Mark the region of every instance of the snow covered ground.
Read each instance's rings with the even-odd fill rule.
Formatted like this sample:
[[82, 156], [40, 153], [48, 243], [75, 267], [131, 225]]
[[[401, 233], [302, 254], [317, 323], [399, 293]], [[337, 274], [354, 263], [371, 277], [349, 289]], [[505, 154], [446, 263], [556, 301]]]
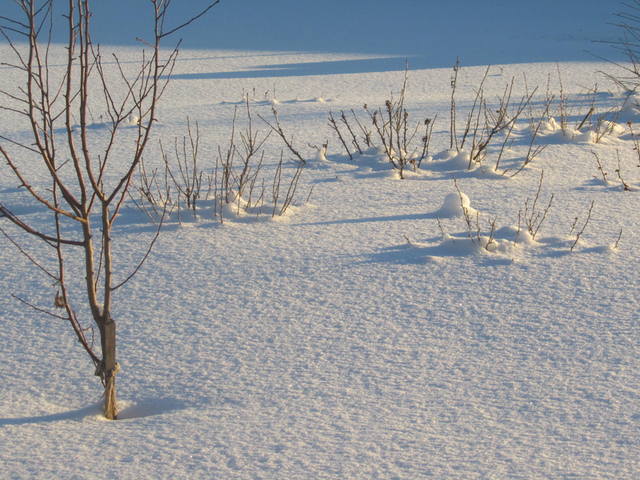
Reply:
[[[454, 41], [437, 43], [438, 58], [415, 57], [423, 35], [417, 27], [403, 32], [408, 37], [391, 48], [365, 48], [359, 26], [351, 47], [318, 47], [316, 34], [293, 48], [282, 48], [277, 35], [265, 33], [265, 43], [181, 51], [174, 79], [161, 104], [155, 136], [170, 144], [187, 133], [187, 117], [200, 126], [202, 168], [213, 169], [218, 146], [228, 141], [234, 110], [248, 94], [252, 111], [269, 120], [275, 105], [284, 129], [307, 159], [294, 207], [275, 221], [267, 214], [228, 215], [223, 225], [213, 216], [211, 204], [204, 202], [198, 219], [170, 220], [138, 278], [118, 294], [121, 421], [104, 422], [99, 415], [99, 384], [68, 326], [24, 307], [12, 294], [49, 306], [56, 291], [3, 237], [0, 241], [0, 477], [4, 478], [433, 479], [634, 479], [640, 471], [640, 343], [639, 287], [640, 167], [627, 121], [640, 133], [640, 108], [599, 73], [613, 68], [584, 57], [593, 36], [608, 35], [605, 2], [566, 2], [554, 9], [544, 1], [535, 15], [550, 20], [536, 35], [512, 40], [521, 47], [513, 57], [490, 45], [470, 52], [466, 68], [463, 46], [502, 37], [492, 29], [486, 32], [451, 21]], [[406, 102], [411, 121], [437, 116], [428, 160], [400, 181], [379, 150], [350, 160], [328, 123], [328, 114], [354, 110], [365, 122], [364, 103], [375, 109], [399, 97], [406, 57], [410, 61]], [[459, 54], [463, 60], [456, 92], [459, 138], [487, 64], [492, 63], [485, 85], [486, 101], [494, 103], [514, 77], [514, 99], [540, 87], [507, 143], [498, 175], [493, 170], [505, 131], [491, 146], [483, 164], [469, 169], [466, 157], [448, 152], [451, 66]], [[122, 276], [139, 259], [154, 231], [153, 224], [130, 203], [116, 227], [118, 271]], [[41, 208], [22, 193], [4, 165], [0, 177], [0, 199], [35, 224], [43, 218]], [[618, 123], [598, 144], [591, 120], [574, 132], [594, 101], [597, 115]], [[295, 13], [276, 2], [273, 14], [278, 23], [315, 26], [310, 9]], [[526, 232], [525, 217], [531, 214], [542, 171], [544, 177], [535, 208], [541, 213], [553, 201], [534, 239]], [[538, 118], [544, 117], [534, 144], [547, 147], [517, 176]], [[283, 144], [272, 134], [266, 147], [265, 172], [272, 176]], [[27, 129], [7, 114], [0, 119], [1, 135], [26, 139]], [[505, 3], [498, 25], [517, 31], [524, 15]], [[560, 72], [570, 128], [559, 128]], [[19, 84], [15, 71], [0, 68], [2, 84]], [[557, 96], [548, 115], [543, 115], [546, 90]], [[117, 46], [120, 58], [135, 57], [135, 47]], [[559, 29], [565, 8], [577, 21]], [[343, 23], [336, 10], [323, 21], [329, 37], [332, 17]], [[463, 198], [471, 224], [469, 228], [457, 199]], [[325, 159], [314, 147], [329, 141]], [[285, 177], [294, 170], [285, 150]], [[608, 174], [605, 184], [593, 151]], [[269, 128], [254, 116], [255, 126], [265, 133]], [[224, 30], [214, 14], [208, 25]], [[150, 161], [159, 154], [155, 142], [149, 152]], [[95, 142], [104, 134], [96, 119]], [[0, 45], [2, 59], [9, 56], [7, 45]], [[434, 13], [446, 17], [448, 6]]]

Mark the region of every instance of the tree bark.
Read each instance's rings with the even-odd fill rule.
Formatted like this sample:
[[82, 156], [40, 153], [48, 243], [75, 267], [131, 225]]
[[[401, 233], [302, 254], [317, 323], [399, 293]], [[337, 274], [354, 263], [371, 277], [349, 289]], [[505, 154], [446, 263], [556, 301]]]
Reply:
[[116, 323], [109, 317], [103, 327], [103, 351], [104, 373], [104, 414], [107, 419], [116, 421], [117, 417], [116, 388], [116, 375], [119, 369], [116, 359]]

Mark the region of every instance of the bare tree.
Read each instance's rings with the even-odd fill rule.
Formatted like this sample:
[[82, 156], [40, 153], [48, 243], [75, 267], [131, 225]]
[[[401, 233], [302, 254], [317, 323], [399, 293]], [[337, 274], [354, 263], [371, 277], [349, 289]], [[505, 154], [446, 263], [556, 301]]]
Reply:
[[619, 72], [613, 73], [601, 72], [619, 86], [625, 90], [632, 92], [637, 91], [640, 86], [640, 0], [630, 0], [621, 3], [623, 10], [613, 14], [618, 19], [612, 24], [618, 28], [622, 36], [619, 38], [611, 40], [598, 40], [597, 43], [608, 44], [616, 50], [618, 54], [622, 54], [627, 62], [616, 61], [596, 55], [596, 57], [608, 62], [619, 68]]
[[[174, 27], [165, 24], [171, 0], [148, 0], [153, 27], [152, 35], [134, 72], [114, 55], [107, 64], [91, 35], [91, 8], [89, 0], [67, 0], [64, 14], [67, 36], [64, 68], [58, 75], [51, 62], [53, 47], [51, 39], [54, 27], [53, 0], [14, 0], [20, 12], [18, 18], [0, 17], [0, 32], [13, 53], [13, 60], [4, 64], [20, 72], [24, 77], [24, 84], [12, 90], [2, 85], [0, 109], [24, 117], [30, 133], [28, 141], [0, 136], [0, 154], [23, 189], [48, 212], [48, 220], [44, 224], [32, 225], [14, 213], [0, 200], [0, 215], [23, 231], [50, 246], [51, 255], [43, 262], [30, 253], [25, 244], [2, 229], [2, 233], [32, 262], [56, 283], [55, 311], [45, 309], [25, 300], [20, 300], [39, 311], [69, 322], [77, 338], [95, 366], [95, 372], [104, 386], [104, 416], [109, 419], [117, 419], [116, 394], [116, 375], [119, 369], [116, 357], [116, 323], [113, 317], [115, 292], [122, 287], [137, 273], [150, 252], [159, 229], [138, 265], [117, 279], [114, 267], [112, 232], [131, 184], [132, 177], [142, 158], [156, 119], [158, 102], [165, 90], [178, 54], [177, 48], [163, 52], [160, 47], [162, 41], [209, 11], [219, 0], [211, 1], [197, 14]], [[133, 137], [131, 155], [115, 162], [116, 147], [122, 140], [124, 130]], [[94, 327], [85, 327], [78, 315], [78, 306], [89, 307]], [[103, 114], [103, 128], [97, 134], [92, 128], [92, 111], [99, 108]], [[46, 180], [42, 181], [26, 165], [35, 161], [41, 164]], [[93, 343], [92, 336], [87, 333], [95, 328], [99, 332], [100, 350]], [[82, 287], [78, 291], [69, 278], [83, 278]], [[69, 259], [79, 256], [83, 259], [80, 267]]]

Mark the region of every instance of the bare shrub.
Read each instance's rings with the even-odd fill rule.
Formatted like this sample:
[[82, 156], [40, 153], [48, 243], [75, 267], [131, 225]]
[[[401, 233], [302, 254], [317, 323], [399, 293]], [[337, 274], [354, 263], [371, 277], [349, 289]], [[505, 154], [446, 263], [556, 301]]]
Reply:
[[181, 210], [185, 205], [194, 217], [198, 217], [198, 201], [213, 199], [213, 216], [223, 223], [225, 219], [225, 212], [230, 210], [235, 214], [254, 213], [259, 216], [267, 206], [267, 200], [272, 201], [268, 208], [272, 217], [284, 215], [294, 202], [297, 193], [299, 181], [306, 162], [296, 159], [292, 175], [283, 175], [284, 156], [281, 150], [279, 161], [275, 164], [273, 176], [269, 177], [264, 170], [266, 142], [274, 131], [293, 148], [293, 143], [285, 133], [274, 109], [275, 122], [269, 125], [271, 129], [265, 133], [255, 128], [248, 97], [245, 97], [243, 110], [245, 116], [242, 127], [238, 125], [238, 107], [234, 111], [228, 141], [223, 145], [218, 145], [215, 159], [200, 159], [200, 130], [197, 123], [194, 128], [187, 121], [187, 135], [180, 140], [175, 139], [173, 155], [168, 155], [162, 147], [163, 173], [156, 169], [149, 172], [143, 160], [138, 170], [139, 184], [139, 205], [142, 210], [153, 213], [154, 218], [167, 204], [171, 211], [177, 211], [178, 221], [181, 221]]
[[351, 110], [352, 120], [341, 110], [339, 119], [335, 118], [331, 111], [329, 115], [329, 125], [334, 131], [350, 160], [354, 160], [354, 153], [363, 154], [365, 148], [381, 148], [392, 167], [398, 171], [400, 178], [404, 178], [404, 173], [408, 167], [414, 171], [420, 168], [422, 161], [429, 156], [429, 147], [436, 118], [426, 118], [421, 121], [414, 123], [409, 120], [410, 115], [406, 107], [406, 101], [408, 70], [406, 70], [398, 99], [392, 98], [386, 101], [384, 106], [373, 110], [365, 104], [363, 109], [371, 125], [371, 129], [366, 127], [354, 110]]
[[[583, 234], [591, 218], [592, 213], [595, 203], [594, 201], [591, 201], [589, 208], [587, 212], [586, 218], [581, 228], [576, 231], [576, 237], [570, 248], [570, 251], [573, 251]], [[571, 234], [575, 229], [576, 225], [578, 221], [578, 217], [576, 217], [571, 229]], [[616, 244], [618, 244], [619, 238]]]
[[524, 208], [518, 212], [518, 231], [520, 231], [520, 227], [523, 222], [532, 238], [534, 241], [548, 214], [552, 206], [554, 198], [553, 193], [550, 197], [548, 203], [544, 206], [539, 206], [540, 195], [544, 178], [544, 171], [541, 171], [537, 189], [532, 201], [528, 196], [525, 201]]
[[[467, 229], [468, 238], [477, 246], [482, 248], [490, 252], [495, 248], [495, 235], [497, 219], [496, 216], [488, 221], [489, 232], [488, 236], [482, 234], [482, 229], [480, 223], [480, 213], [476, 210], [474, 216], [466, 205], [463, 194], [459, 187], [456, 179], [454, 179], [454, 186], [458, 195], [460, 206]], [[444, 230], [438, 218], [438, 225], [444, 237]]]

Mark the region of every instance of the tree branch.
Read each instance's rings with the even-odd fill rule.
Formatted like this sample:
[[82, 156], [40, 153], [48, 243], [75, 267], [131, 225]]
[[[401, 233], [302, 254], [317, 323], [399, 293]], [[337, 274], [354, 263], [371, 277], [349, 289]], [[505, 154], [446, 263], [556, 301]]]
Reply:
[[[159, 38], [161, 39], [171, 35], [177, 31], [182, 29], [198, 19], [207, 13], [211, 9], [220, 2], [220, 0], [216, 0], [211, 3], [204, 9], [198, 14], [192, 17], [188, 20], [182, 24], [166, 32], [160, 32]], [[166, 2], [166, 5], [160, 14], [164, 17], [167, 8], [170, 2]]]
[[26, 232], [43, 240], [53, 247], [56, 241], [66, 245], [83, 246], [85, 242], [83, 241], [77, 241], [58, 238], [47, 235], [33, 228], [24, 222], [22, 221], [4, 206], [0, 203], [0, 211], [6, 218]]

